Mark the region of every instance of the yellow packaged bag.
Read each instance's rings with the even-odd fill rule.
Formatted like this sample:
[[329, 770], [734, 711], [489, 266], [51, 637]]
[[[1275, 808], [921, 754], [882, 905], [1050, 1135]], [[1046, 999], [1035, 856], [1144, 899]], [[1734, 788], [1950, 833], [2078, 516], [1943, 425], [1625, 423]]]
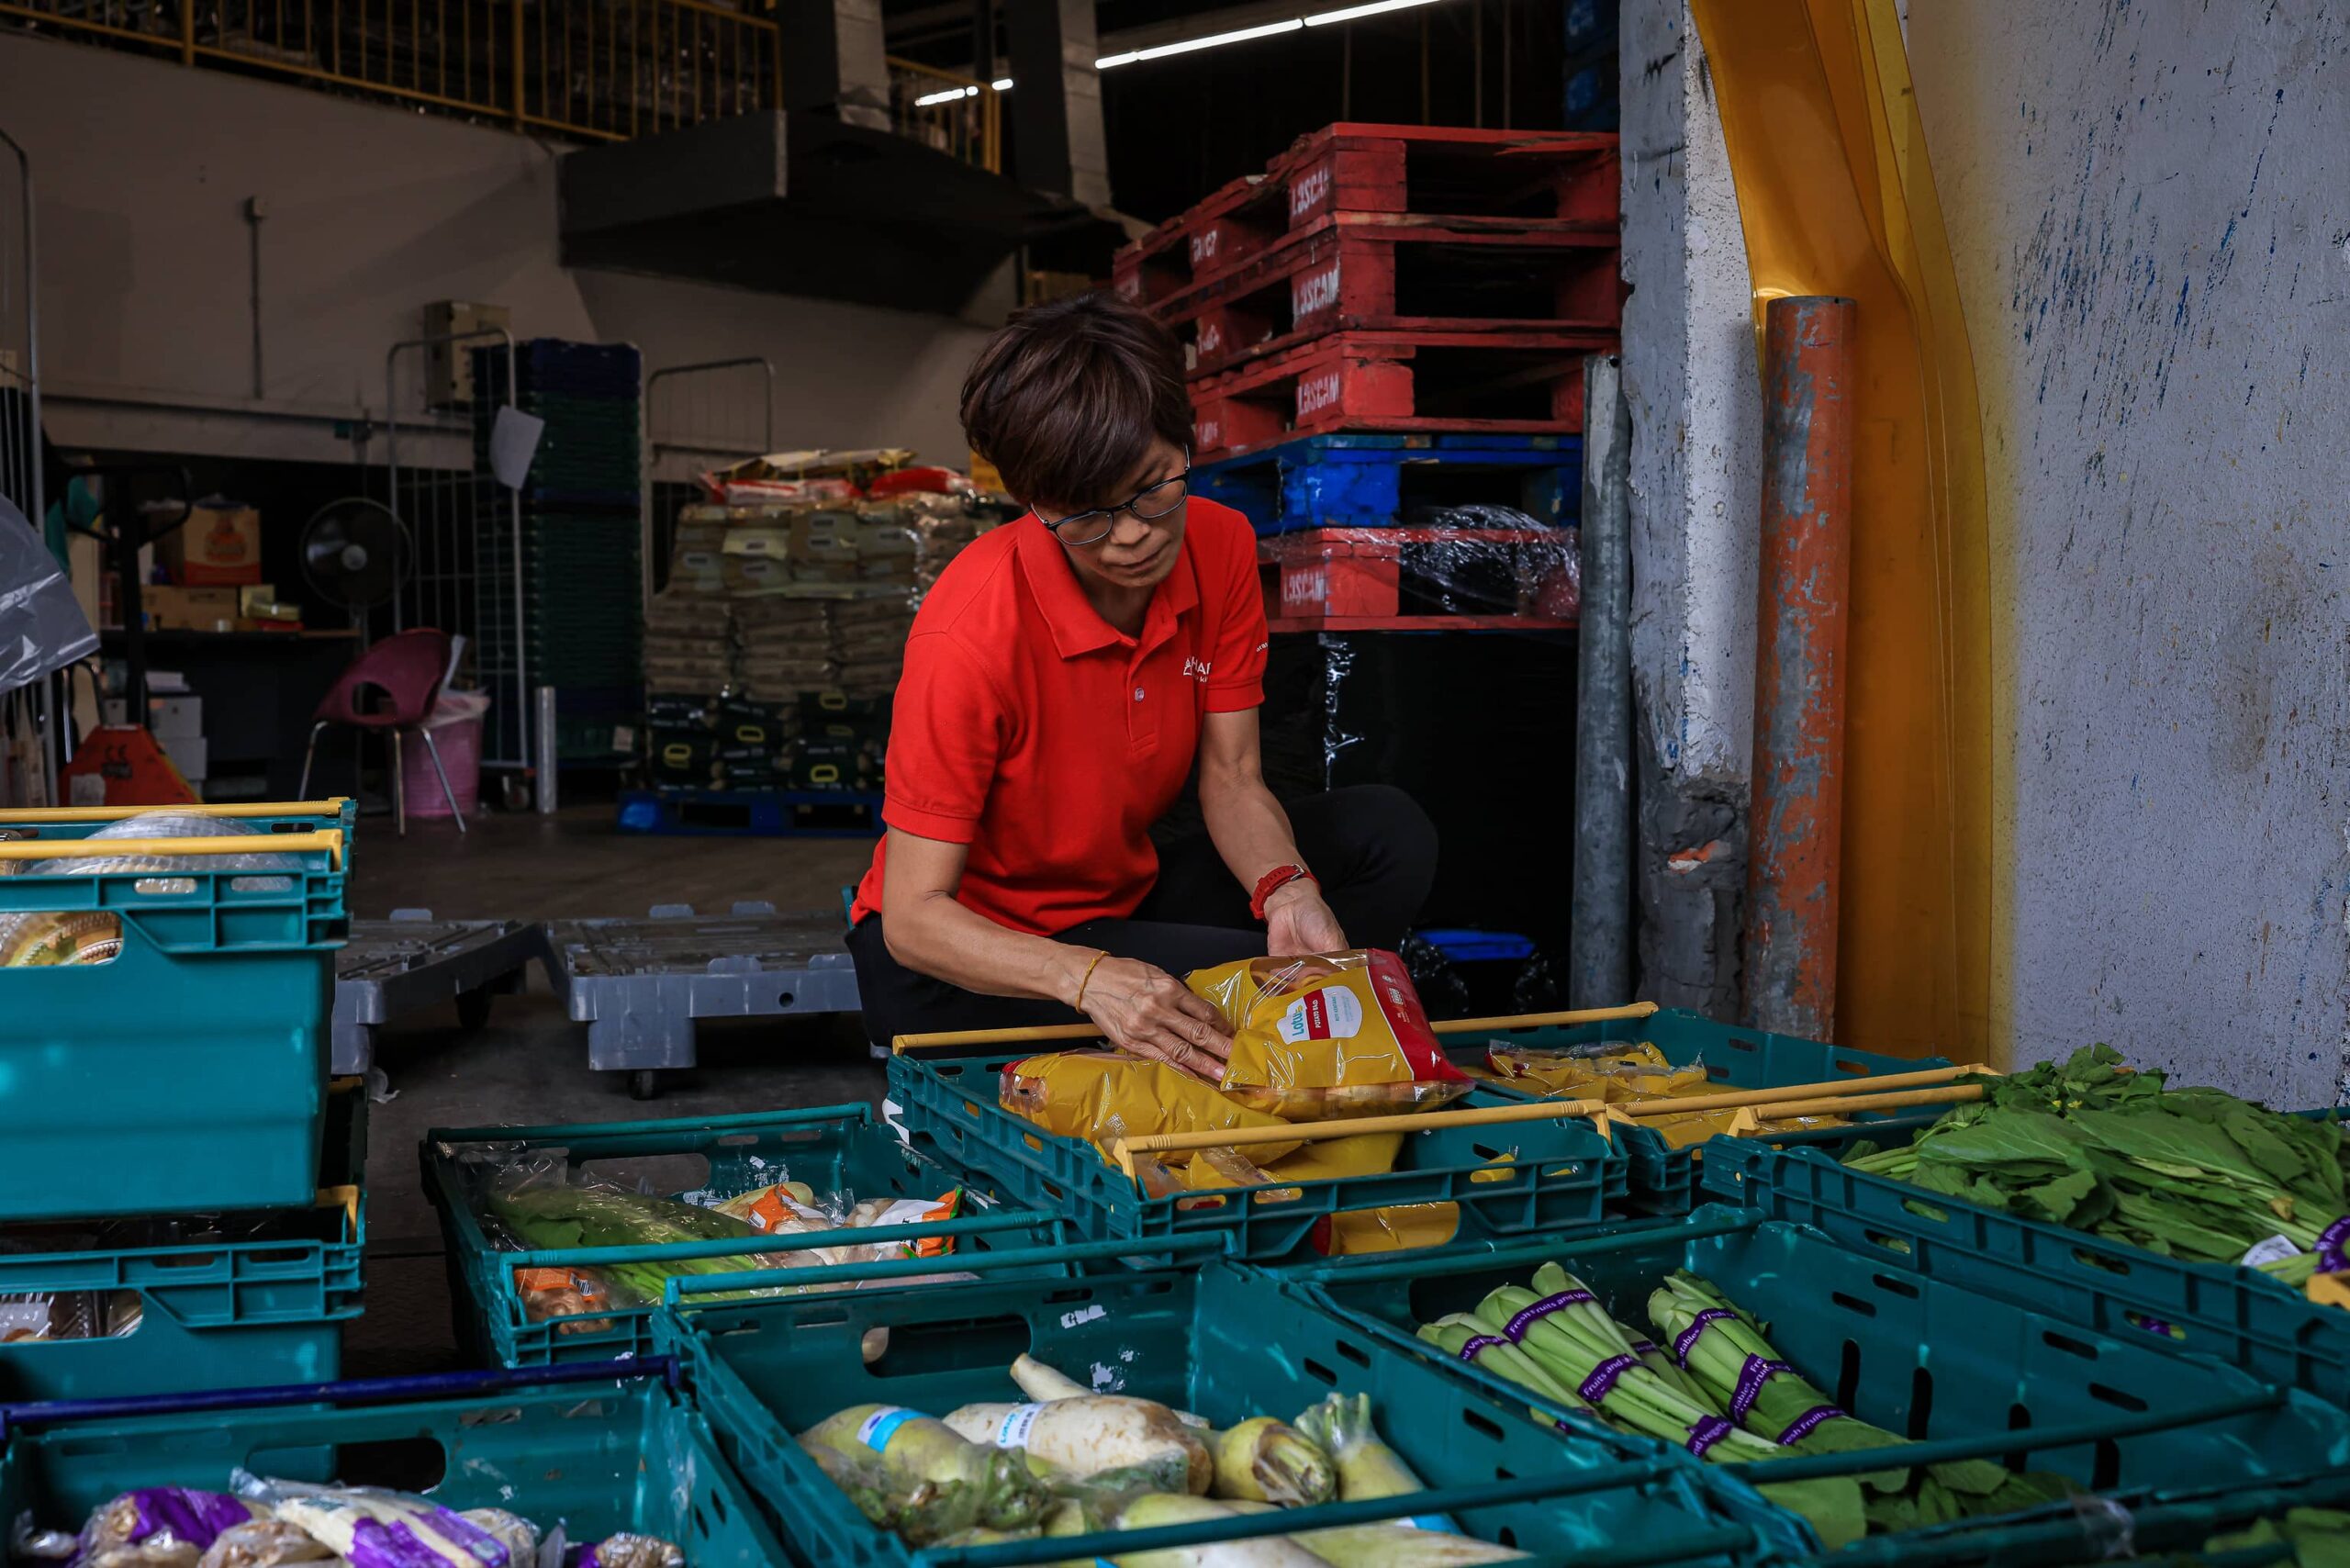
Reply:
[[1496, 1078], [1561, 1098], [1588, 1098], [1617, 1103], [1714, 1092], [1702, 1061], [1676, 1069], [1654, 1045], [1644, 1042], [1595, 1053], [1516, 1047], [1502, 1040], [1488, 1044], [1487, 1065]]
[[1221, 1013], [1233, 1042], [1221, 1087], [1249, 1108], [1295, 1121], [1371, 1115], [1439, 1107], [1467, 1092], [1472, 1081], [1443, 1054], [1400, 958], [1389, 951], [1368, 949], [1291, 958], [1259, 958], [1191, 972], [1185, 983]]
[[[1006, 1065], [1000, 1075], [999, 1098], [1002, 1107], [1056, 1135], [1082, 1138], [1104, 1151], [1113, 1140], [1156, 1133], [1283, 1126], [1283, 1118], [1250, 1108], [1170, 1066], [1107, 1051], [1078, 1051], [1034, 1056]], [[1254, 1161], [1276, 1160], [1299, 1147], [1294, 1142], [1248, 1146], [1248, 1156]]]

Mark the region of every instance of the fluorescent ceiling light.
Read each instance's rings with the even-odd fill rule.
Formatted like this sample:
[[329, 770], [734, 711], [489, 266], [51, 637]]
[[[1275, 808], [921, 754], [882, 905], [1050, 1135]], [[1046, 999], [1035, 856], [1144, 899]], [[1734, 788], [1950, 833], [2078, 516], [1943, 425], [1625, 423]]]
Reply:
[[1008, 77], [996, 80], [990, 84], [992, 90], [999, 93], [1005, 93], [1011, 91], [1014, 85], [1013, 78]]
[[934, 106], [977, 95], [979, 89], [974, 85], [945, 90], [918, 97], [914, 101], [915, 106]]
[[1127, 52], [1097, 60], [1097, 71], [1128, 63], [1168, 57], [1211, 48], [1301, 30], [1305, 25], [1303, 19], [1292, 17], [1286, 20]]
[[1310, 28], [1350, 21], [1372, 16], [1435, 3], [1435, 0], [1373, 0], [1370, 3], [1309, 16], [1303, 19], [1304, 26]]

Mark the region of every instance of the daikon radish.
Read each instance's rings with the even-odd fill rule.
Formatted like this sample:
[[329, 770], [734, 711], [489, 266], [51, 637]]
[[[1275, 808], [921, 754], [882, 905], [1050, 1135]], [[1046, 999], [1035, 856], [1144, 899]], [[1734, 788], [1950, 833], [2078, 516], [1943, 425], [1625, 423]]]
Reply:
[[1349, 1502], [1390, 1497], [1425, 1490], [1425, 1485], [1395, 1452], [1378, 1439], [1368, 1394], [1348, 1396], [1333, 1394], [1297, 1418], [1296, 1428], [1332, 1457], [1337, 1468], [1339, 1500]]
[[[1290, 1538], [1336, 1568], [1468, 1568], [1472, 1565], [1522, 1559], [1526, 1554], [1462, 1535], [1442, 1518], [1400, 1519], [1299, 1533]], [[1272, 1505], [1222, 1499], [1224, 1506], [1247, 1515], [1278, 1511]]]
[[954, 1433], [972, 1442], [1021, 1450], [1072, 1476], [1089, 1476], [1106, 1470], [1141, 1467], [1163, 1477], [1166, 1490], [1205, 1494], [1214, 1478], [1214, 1462], [1205, 1444], [1166, 1406], [1151, 1401], [1115, 1395], [1088, 1395], [1025, 1405], [974, 1404], [950, 1413], [945, 1423]]
[[[1117, 1568], [1326, 1568], [1326, 1561], [1283, 1537], [1259, 1538], [1135, 1553], [1120, 1552], [1113, 1559]], [[1125, 1532], [1223, 1518], [1237, 1520], [1243, 1515], [1227, 1505], [1202, 1497], [1164, 1494], [1147, 1494], [1131, 1499], [1119, 1512], [1115, 1527]]]
[[[1032, 1401], [1047, 1402], [1065, 1398], [1088, 1397], [1094, 1392], [1054, 1368], [1024, 1354], [1012, 1366], [1012, 1376]], [[1188, 1411], [1177, 1409], [1172, 1412], [1182, 1424], [1204, 1434], [1211, 1425], [1203, 1417]]]
[[862, 1404], [839, 1412], [798, 1436], [803, 1449], [825, 1449], [852, 1460], [877, 1454], [889, 1475], [908, 1485], [928, 1483], [941, 1490], [938, 1511], [950, 1518], [963, 1511], [952, 1488], [963, 1488], [975, 1516], [949, 1528], [957, 1529], [977, 1523], [998, 1529], [1017, 1529], [1034, 1522], [1047, 1500], [1018, 1456], [968, 1442], [946, 1424], [904, 1407]]
[[1209, 1434], [1208, 1440], [1214, 1459], [1214, 1496], [1292, 1506], [1309, 1506], [1332, 1500], [1337, 1484], [1331, 1460], [1322, 1449], [1287, 1423], [1261, 1417], [1246, 1420], [1227, 1431]]

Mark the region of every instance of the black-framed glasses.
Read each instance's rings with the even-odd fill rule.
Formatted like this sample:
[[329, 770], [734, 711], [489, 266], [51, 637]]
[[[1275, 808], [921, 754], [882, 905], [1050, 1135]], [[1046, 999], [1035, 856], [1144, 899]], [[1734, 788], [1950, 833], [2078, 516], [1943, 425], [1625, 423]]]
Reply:
[[1053, 521], [1041, 520], [1066, 545], [1089, 546], [1106, 539], [1114, 529], [1116, 515], [1123, 510], [1144, 521], [1155, 521], [1169, 516], [1188, 500], [1188, 481], [1191, 471], [1190, 454], [1187, 449], [1182, 473], [1143, 488], [1127, 500], [1109, 508], [1092, 509]]

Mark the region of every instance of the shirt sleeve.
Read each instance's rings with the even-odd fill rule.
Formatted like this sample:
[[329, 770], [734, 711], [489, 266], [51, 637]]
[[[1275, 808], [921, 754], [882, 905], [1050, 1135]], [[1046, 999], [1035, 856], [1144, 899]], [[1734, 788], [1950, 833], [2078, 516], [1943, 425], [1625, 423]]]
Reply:
[[1210, 655], [1212, 671], [1205, 696], [1205, 710], [1210, 712], [1243, 711], [1262, 706], [1269, 632], [1256, 556], [1256, 536], [1246, 521], [1236, 514], [1229, 519], [1230, 543], [1213, 557], [1222, 564], [1218, 582], [1202, 584], [1203, 599], [1214, 599], [1222, 604], [1216, 644]]
[[997, 689], [977, 659], [946, 633], [917, 633], [908, 640], [903, 672], [896, 692], [885, 770], [884, 821], [889, 825], [926, 839], [968, 845], [975, 839], [1006, 734], [1007, 712]]

